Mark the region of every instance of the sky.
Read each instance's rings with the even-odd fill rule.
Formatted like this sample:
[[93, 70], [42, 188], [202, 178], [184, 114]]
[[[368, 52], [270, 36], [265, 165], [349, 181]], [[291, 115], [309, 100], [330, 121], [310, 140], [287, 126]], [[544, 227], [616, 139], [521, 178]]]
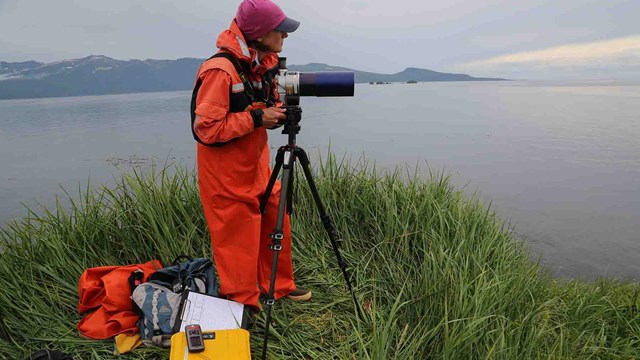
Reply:
[[[640, 0], [320, 0], [277, 0], [277, 4], [291, 17], [301, 22], [300, 28], [286, 39], [283, 54], [289, 64], [325, 63], [359, 70], [390, 74], [414, 67], [444, 72], [466, 73], [473, 76], [539, 80], [640, 80]], [[0, 0], [0, 60], [10, 62], [32, 60], [49, 62], [95, 55], [104, 55], [118, 59], [174, 59], [186, 57], [206, 58], [215, 52], [215, 38], [230, 25], [240, 0], [187, 0], [177, 1], [155, 0]]]

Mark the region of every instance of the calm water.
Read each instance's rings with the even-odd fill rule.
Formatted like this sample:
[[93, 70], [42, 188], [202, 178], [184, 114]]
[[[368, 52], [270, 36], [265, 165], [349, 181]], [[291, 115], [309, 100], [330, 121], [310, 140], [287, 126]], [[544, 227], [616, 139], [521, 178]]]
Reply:
[[[356, 98], [303, 98], [303, 130], [297, 142], [312, 155], [326, 150], [330, 142], [332, 151], [357, 159], [363, 154], [378, 165], [391, 168], [404, 163], [444, 171], [452, 175], [454, 183], [476, 193], [514, 226], [516, 231], [557, 275], [572, 277], [618, 276], [640, 278], [640, 84], [598, 83], [541, 83], [521, 82], [471, 83], [356, 85]], [[53, 204], [56, 193], [66, 199], [61, 187], [74, 195], [90, 181], [93, 186], [113, 183], [121, 168], [139, 164], [177, 162], [193, 167], [195, 146], [188, 128], [189, 92], [161, 93], [48, 99], [0, 101], [0, 224], [27, 214], [22, 204]], [[285, 136], [274, 130], [271, 134], [271, 144], [276, 147], [286, 142]]]

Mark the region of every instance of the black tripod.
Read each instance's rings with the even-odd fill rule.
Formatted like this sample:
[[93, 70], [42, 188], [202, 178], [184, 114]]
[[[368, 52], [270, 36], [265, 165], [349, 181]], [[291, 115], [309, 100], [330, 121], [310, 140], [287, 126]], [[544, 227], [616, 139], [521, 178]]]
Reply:
[[297, 105], [287, 106], [287, 117], [282, 133], [288, 135], [288, 144], [280, 147], [277, 152], [275, 165], [268, 184], [260, 202], [260, 211], [264, 214], [268, 200], [271, 194], [280, 170], [282, 169], [281, 186], [275, 230], [270, 235], [272, 242], [268, 248], [274, 251], [269, 290], [265, 303], [266, 317], [262, 355], [262, 360], [266, 358], [269, 328], [271, 319], [271, 309], [275, 302], [274, 295], [277, 265], [279, 252], [282, 248], [283, 232], [283, 225], [285, 213], [291, 214], [293, 208], [292, 201], [294, 178], [294, 167], [296, 160], [300, 161], [322, 222], [329, 237], [339, 265], [353, 299], [359, 318], [363, 321], [363, 316], [347, 272], [347, 265], [340, 253], [338, 243], [339, 239], [331, 218], [327, 214], [321, 200], [311, 172], [309, 159], [305, 151], [296, 145], [296, 136], [301, 128], [299, 124], [303, 110]]

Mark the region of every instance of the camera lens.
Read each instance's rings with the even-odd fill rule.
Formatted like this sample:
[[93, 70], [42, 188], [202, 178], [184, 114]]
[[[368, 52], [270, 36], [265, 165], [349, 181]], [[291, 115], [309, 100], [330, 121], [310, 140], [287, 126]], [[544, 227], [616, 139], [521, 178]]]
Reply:
[[354, 72], [299, 72], [299, 88], [300, 96], [334, 97], [343, 96], [354, 96]]

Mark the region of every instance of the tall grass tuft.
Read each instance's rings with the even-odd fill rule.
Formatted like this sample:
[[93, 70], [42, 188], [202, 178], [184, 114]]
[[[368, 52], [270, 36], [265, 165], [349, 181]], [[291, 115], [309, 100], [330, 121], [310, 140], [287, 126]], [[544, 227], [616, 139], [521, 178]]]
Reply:
[[[363, 160], [353, 163], [328, 155], [315, 170], [319, 193], [341, 236], [341, 252], [346, 260], [365, 319], [359, 320], [305, 180], [296, 182], [293, 219], [294, 258], [297, 282], [313, 291], [314, 299], [309, 303], [294, 303], [284, 300], [276, 302], [268, 356], [273, 359], [631, 359], [640, 357], [640, 286], [636, 283], [602, 279], [593, 283], [557, 281], [549, 276], [537, 263], [531, 261], [524, 245], [486, 205], [454, 188], [444, 174], [434, 174], [428, 179], [400, 170], [382, 173]], [[158, 259], [168, 262], [180, 253], [211, 257], [209, 237], [200, 204], [195, 173], [181, 167], [125, 173], [116, 188], [87, 188], [67, 207], [58, 206], [51, 210], [31, 211], [25, 219], [8, 224], [0, 233], [0, 359], [21, 359], [36, 350], [45, 347], [65, 351], [80, 359], [112, 359], [112, 342], [84, 340], [77, 335], [77, 280], [85, 268], [104, 265], [124, 265]], [[126, 356], [131, 359], [167, 359], [167, 350], [140, 347]], [[264, 318], [260, 317], [252, 330], [252, 348], [259, 356]]]

